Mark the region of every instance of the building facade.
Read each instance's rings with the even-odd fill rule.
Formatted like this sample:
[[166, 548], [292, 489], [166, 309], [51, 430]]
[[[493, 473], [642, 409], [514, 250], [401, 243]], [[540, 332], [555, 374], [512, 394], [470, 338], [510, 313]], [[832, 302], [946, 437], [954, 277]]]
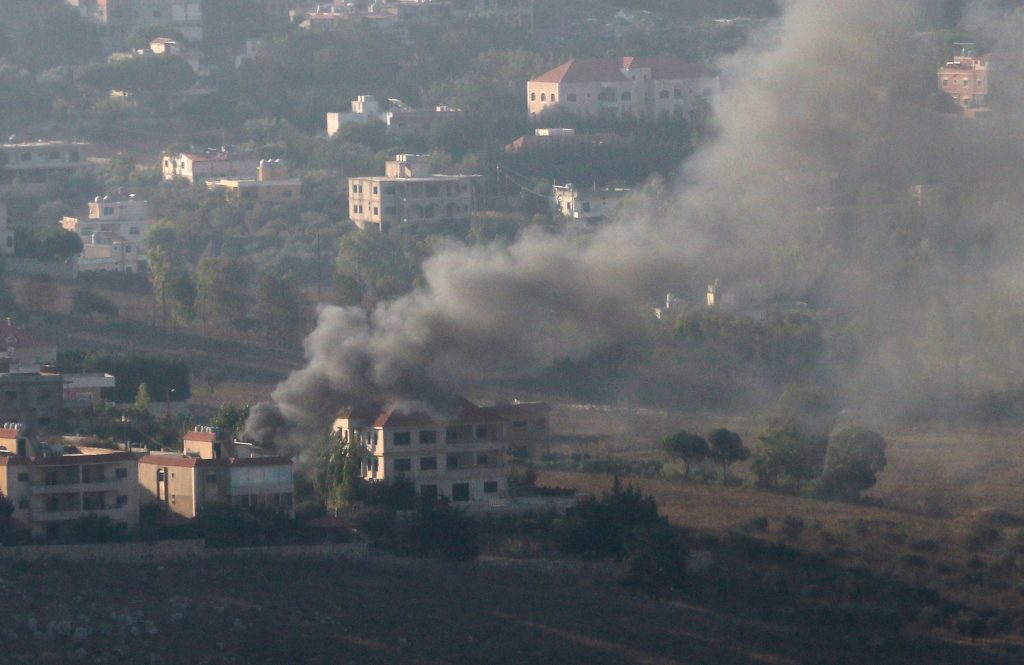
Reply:
[[169, 181], [183, 179], [193, 184], [219, 178], [255, 179], [260, 161], [248, 156], [237, 155], [223, 150], [204, 153], [192, 153], [164, 154], [162, 160], [162, 169], [163, 179]]
[[479, 175], [430, 175], [425, 155], [397, 155], [395, 160], [386, 163], [386, 176], [348, 178], [350, 219], [360, 228], [377, 228], [383, 232], [400, 231], [418, 231], [445, 223], [468, 224], [474, 212], [480, 209], [483, 191], [483, 177]]
[[703, 67], [682, 61], [672, 56], [591, 59], [572, 59], [528, 82], [527, 87], [528, 109], [531, 118], [536, 119], [547, 111], [560, 110], [579, 117], [635, 117], [651, 119], [685, 118], [694, 113], [702, 102], [709, 102], [720, 90], [719, 79]]
[[122, 46], [134, 29], [156, 25], [170, 27], [180, 32], [190, 42], [200, 42], [203, 38], [203, 27], [202, 0], [66, 0], [68, 4], [78, 8], [80, 15], [104, 27], [109, 45], [114, 46]]
[[288, 168], [281, 160], [260, 160], [257, 169], [256, 179], [224, 179], [208, 181], [206, 186], [211, 190], [222, 191], [229, 203], [254, 202], [276, 204], [297, 202], [301, 197], [302, 179], [292, 177]]
[[59, 428], [63, 414], [63, 393], [64, 381], [62, 375], [45, 370], [32, 372], [0, 373], [0, 422], [20, 422], [34, 430], [51, 431]]
[[450, 417], [441, 420], [424, 412], [403, 413], [393, 409], [346, 412], [334, 421], [333, 431], [345, 442], [356, 441], [363, 449], [362, 476], [365, 480], [387, 482], [401, 476], [414, 482], [417, 493], [428, 498], [443, 496], [455, 503], [490, 502], [508, 494], [505, 461], [507, 443], [505, 419], [493, 412], [462, 400]]
[[294, 481], [291, 460], [283, 457], [254, 454], [251, 447], [241, 446], [242, 450], [236, 450], [235, 443], [211, 428], [199, 428], [185, 435], [183, 454], [161, 453], [147, 455], [140, 459], [138, 475], [142, 502], [161, 504], [168, 511], [186, 518], [196, 518], [208, 506], [219, 503], [254, 509], [268, 510], [293, 514]]
[[44, 195], [52, 184], [64, 180], [75, 172], [88, 168], [87, 159], [91, 145], [83, 142], [49, 141], [0, 144], [0, 197], [18, 198], [23, 197], [35, 197]]
[[619, 207], [625, 198], [631, 194], [631, 189], [613, 188], [578, 188], [570, 183], [563, 186], [557, 185], [553, 187], [552, 198], [553, 205], [560, 214], [569, 220], [591, 224], [599, 223], [609, 218]]
[[8, 225], [7, 211], [6, 204], [0, 200], [0, 254], [7, 255], [12, 255], [14, 251], [14, 236], [13, 232]]
[[105, 271], [137, 273], [147, 251], [146, 234], [151, 224], [147, 202], [135, 199], [133, 195], [124, 201], [113, 200], [108, 197], [97, 197], [89, 203], [88, 218], [64, 217], [60, 222], [63, 229], [79, 234], [83, 244], [83, 250], [78, 260], [78, 272]]
[[973, 44], [957, 44], [958, 52], [951, 61], [939, 68], [937, 78], [939, 89], [951, 97], [964, 114], [970, 116], [987, 107], [989, 88], [989, 55], [977, 56]]
[[139, 520], [139, 490], [136, 459], [131, 453], [91, 448], [76, 448], [69, 452], [61, 445], [35, 444], [25, 439], [22, 431], [8, 423], [0, 432], [0, 447], [8, 449], [0, 452], [0, 490], [14, 505], [14, 518], [29, 528], [34, 537], [60, 538], [65, 536], [74, 521], [88, 514], [109, 517], [114, 523], [122, 524], [128, 529], [136, 528]]

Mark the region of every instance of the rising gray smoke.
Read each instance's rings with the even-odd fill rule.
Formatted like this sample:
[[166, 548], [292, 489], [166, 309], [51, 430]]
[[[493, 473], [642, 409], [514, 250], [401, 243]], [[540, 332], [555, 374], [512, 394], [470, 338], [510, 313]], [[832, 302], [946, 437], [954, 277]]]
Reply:
[[[925, 90], [934, 89], [934, 63], [921, 55], [917, 2], [910, 0], [791, 0], [778, 21], [752, 37], [750, 47], [720, 63], [727, 89], [715, 102], [718, 138], [682, 167], [682, 175], [667, 190], [653, 185], [614, 223], [587, 237], [529, 233], [509, 247], [446, 246], [424, 264], [424, 287], [367, 313], [357, 308], [325, 307], [306, 343], [307, 364], [274, 389], [271, 403], [257, 406], [249, 422], [249, 434], [262, 441], [280, 436], [286, 424], [303, 431], [323, 431], [338, 409], [374, 399], [437, 405], [450, 396], [495, 380], [536, 374], [561, 359], [581, 359], [610, 345], [634, 339], [646, 328], [649, 301], [695, 274], [722, 280], [759, 297], [800, 296], [813, 287], [821, 289], [829, 307], [873, 319], [891, 317], [894, 311], [923, 320], [931, 298], [906, 286], [905, 266], [916, 261], [928, 267], [915, 273], [920, 281], [936, 284], [968, 272], [987, 285], [998, 273], [1006, 284], [1019, 283], [1022, 240], [1002, 213], [1022, 209], [1020, 118], [1014, 108], [996, 109], [993, 119], [972, 123], [930, 109]], [[1003, 257], [956, 255], [921, 247], [917, 255], [891, 255], [885, 238], [902, 224], [900, 206], [857, 207], [846, 203], [900, 202], [917, 183], [939, 186], [947, 203], [932, 216], [966, 232], [981, 226], [1006, 234]], [[1003, 30], [994, 56], [1013, 63], [1023, 51], [1015, 42], [1022, 31]], [[869, 384], [879, 378], [867, 371], [859, 380]], [[850, 396], [864, 388], [851, 379]]]

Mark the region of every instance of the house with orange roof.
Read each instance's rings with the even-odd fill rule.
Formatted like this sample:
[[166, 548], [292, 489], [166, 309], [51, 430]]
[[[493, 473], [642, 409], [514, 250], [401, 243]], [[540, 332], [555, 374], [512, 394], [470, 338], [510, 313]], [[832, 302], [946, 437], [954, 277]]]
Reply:
[[363, 453], [361, 468], [363, 480], [374, 482], [388, 482], [400, 476], [412, 480], [419, 495], [430, 498], [443, 496], [455, 503], [481, 503], [496, 502], [508, 493], [506, 461], [510, 443], [527, 451], [533, 450], [530, 435], [542, 431], [546, 442], [548, 409], [543, 404], [524, 405], [504, 404], [494, 407], [482, 407], [460, 398], [450, 407], [433, 413], [426, 410], [378, 406], [344, 411], [334, 420], [333, 431], [346, 443], [355, 442], [361, 446]]
[[673, 56], [662, 56], [585, 59], [574, 58], [527, 82], [528, 109], [531, 119], [537, 120], [544, 112], [556, 109], [581, 117], [632, 117], [652, 119], [686, 118], [696, 111], [701, 101], [708, 101], [720, 91], [719, 78], [702, 66], [685, 62]]

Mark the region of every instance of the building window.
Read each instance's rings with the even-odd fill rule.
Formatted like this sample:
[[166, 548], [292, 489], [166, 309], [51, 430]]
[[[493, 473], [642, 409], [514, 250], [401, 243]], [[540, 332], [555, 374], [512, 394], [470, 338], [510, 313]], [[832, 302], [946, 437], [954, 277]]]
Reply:
[[532, 101], [536, 101], [536, 94], [535, 92], [531, 92], [530, 95], [530, 100]]
[[683, 94], [681, 89], [679, 88], [675, 88], [673, 92], [673, 95], [675, 99], [681, 99], [683, 98]]
[[459, 460], [457, 455], [446, 455], [446, 469], [455, 469], [459, 468]]
[[468, 502], [470, 499], [469, 483], [453, 483], [452, 488], [452, 502]]
[[527, 429], [527, 421], [523, 420], [518, 421], [514, 421], [512, 424], [512, 432], [525, 432]]
[[965, 79], [967, 78], [963, 79], [963, 86], [966, 87], [964, 88], [969, 87], [969, 79]]
[[409, 472], [412, 467], [410, 458], [399, 458], [394, 460], [394, 469], [396, 473]]
[[659, 92], [659, 98], [664, 99], [669, 99], [669, 91], [666, 89]]
[[566, 98], [568, 102], [575, 102], [577, 101], [577, 97], [576, 93], [569, 93]]
[[19, 499], [18, 507], [22, 509], [30, 509], [30, 499], [26, 496], [24, 496]]
[[436, 431], [432, 430], [419, 430], [419, 444], [435, 444], [437, 440]]
[[481, 453], [476, 455], [476, 464], [480, 466], [485, 466], [489, 464], [489, 458], [488, 454]]
[[498, 489], [498, 481], [488, 481], [484, 483], [484, 493], [497, 493]]
[[437, 457], [421, 457], [420, 460], [420, 470], [428, 471], [429, 470], [437, 470]]
[[105, 206], [102, 210], [102, 214], [105, 216], [110, 216], [114, 214], [114, 208], [111, 206]]
[[128, 472], [127, 468], [117, 468], [115, 472], [115, 477], [118, 479], [123, 479], [127, 478]]
[[977, 85], [979, 88], [983, 86], [984, 82], [983, 79], [979, 79], [981, 78], [977, 79]]
[[942, 84], [944, 87], [948, 86], [949, 80], [948, 78], [944, 78], [943, 80], [942, 78]]
[[116, 506], [123, 506], [127, 505], [128, 501], [128, 497], [125, 495], [118, 495], [116, 501]]
[[211, 473], [206, 475], [206, 482], [209, 483], [216, 483], [217, 481], [217, 474], [215, 473]]
[[488, 429], [487, 425], [477, 425], [475, 428], [475, 437], [477, 440], [488, 439]]
[[457, 433], [457, 429], [453, 427], [448, 427], [450, 428], [446, 428], [446, 443], [457, 443], [458, 437]]
[[411, 432], [395, 432], [393, 435], [393, 445], [407, 445], [411, 444]]
[[554, 93], [552, 93], [551, 97], [551, 101], [553, 102], [557, 102], [557, 95]]
[[372, 189], [372, 193], [376, 195], [377, 193], [378, 195], [378, 186], [376, 185], [374, 185]]
[[29, 480], [29, 474], [27, 473], [19, 473], [17, 477], [18, 481], [21, 482], [28, 482]]

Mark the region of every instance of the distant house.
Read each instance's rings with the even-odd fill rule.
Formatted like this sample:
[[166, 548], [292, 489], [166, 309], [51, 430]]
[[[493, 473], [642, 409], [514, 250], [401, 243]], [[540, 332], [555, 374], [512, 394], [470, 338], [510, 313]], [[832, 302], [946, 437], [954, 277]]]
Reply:
[[569, 220], [591, 224], [602, 222], [612, 215], [633, 191], [629, 189], [617, 188], [577, 188], [572, 182], [565, 185], [557, 185], [553, 187], [552, 196], [553, 207], [563, 216]]
[[701, 100], [710, 100], [720, 89], [718, 77], [702, 66], [685, 62], [674, 56], [586, 59], [572, 59], [527, 82], [527, 98], [530, 117], [536, 119], [546, 111], [556, 109], [581, 117], [634, 117], [651, 119], [686, 118], [696, 110]]
[[443, 223], [469, 223], [472, 213], [481, 207], [483, 175], [429, 175], [429, 166], [424, 155], [402, 154], [387, 162], [385, 176], [355, 177], [348, 179], [349, 197], [349, 218], [360, 228], [375, 227], [383, 232], [425, 229]]
[[207, 181], [208, 189], [224, 192], [226, 200], [231, 203], [248, 202], [271, 203], [296, 203], [301, 197], [302, 179], [292, 177], [288, 168], [281, 160], [259, 160], [256, 178], [228, 178]]
[[627, 142], [623, 137], [617, 134], [607, 133], [581, 134], [570, 128], [536, 128], [534, 135], [521, 136], [505, 146], [504, 150], [507, 154], [549, 148], [572, 148], [588, 146], [614, 146], [623, 145]]
[[28, 528], [33, 536], [54, 539], [72, 535], [70, 530], [77, 519], [90, 514], [109, 518], [116, 524], [123, 524], [126, 529], [135, 528], [139, 519], [139, 490], [136, 459], [132, 453], [85, 447], [68, 449], [62, 445], [38, 443], [17, 423], [6, 423], [0, 430], [0, 493], [9, 498], [14, 506], [13, 518]]
[[153, 453], [140, 458], [138, 476], [142, 503], [159, 503], [170, 512], [186, 518], [195, 518], [212, 504], [221, 503], [244, 508], [271, 510], [293, 515], [294, 481], [290, 458], [264, 454], [250, 445], [235, 442], [221, 432], [210, 428], [198, 428], [184, 437], [184, 453]]
[[35, 142], [12, 143], [0, 144], [0, 196], [5, 198], [36, 197], [44, 195], [53, 183], [62, 181], [74, 173], [90, 168], [87, 160], [92, 144], [73, 141], [39, 141]]
[[518, 457], [530, 458], [548, 445], [550, 428], [550, 407], [543, 403], [499, 403], [491, 407], [482, 407], [460, 398], [447, 415], [429, 414], [423, 411], [407, 411], [381, 406], [346, 410], [335, 419], [333, 430], [344, 442], [355, 442], [362, 446], [361, 473], [366, 481], [390, 481], [400, 476], [412, 480], [419, 495], [429, 497], [444, 496], [457, 503], [477, 502], [484, 503], [495, 502], [507, 494], [506, 456], [510, 453]]
[[956, 44], [958, 52], [953, 59], [939, 68], [937, 77], [939, 89], [951, 97], [965, 116], [971, 117], [986, 110], [990, 81], [990, 55], [977, 55], [973, 44]]
[[98, 24], [104, 28], [108, 42], [113, 45], [123, 45], [134, 29], [157, 25], [172, 28], [180, 32], [189, 42], [200, 42], [203, 38], [203, 25], [202, 0], [65, 0], [68, 4], [77, 8], [82, 16]]
[[69, 216], [62, 218], [60, 222], [63, 229], [79, 234], [83, 244], [83, 251], [77, 260], [79, 272], [93, 272], [104, 271], [130, 273], [137, 273], [146, 255], [146, 234], [151, 224], [147, 202], [135, 199], [133, 194], [124, 200], [114, 200], [107, 196], [97, 197], [89, 203], [88, 217], [83, 219]]
[[452, 122], [462, 118], [467, 114], [462, 110], [443, 105], [425, 109], [414, 109], [397, 99], [388, 99], [385, 104], [372, 95], [361, 95], [351, 102], [351, 110], [347, 112], [333, 112], [326, 114], [327, 135], [332, 138], [347, 125], [362, 124], [377, 121], [385, 124], [387, 134], [393, 138], [402, 138], [435, 134]]
[[250, 156], [233, 153], [225, 150], [212, 150], [204, 153], [191, 153], [164, 154], [162, 160], [162, 172], [164, 180], [170, 181], [182, 179], [194, 184], [217, 178], [233, 178], [256, 179], [259, 160]]

